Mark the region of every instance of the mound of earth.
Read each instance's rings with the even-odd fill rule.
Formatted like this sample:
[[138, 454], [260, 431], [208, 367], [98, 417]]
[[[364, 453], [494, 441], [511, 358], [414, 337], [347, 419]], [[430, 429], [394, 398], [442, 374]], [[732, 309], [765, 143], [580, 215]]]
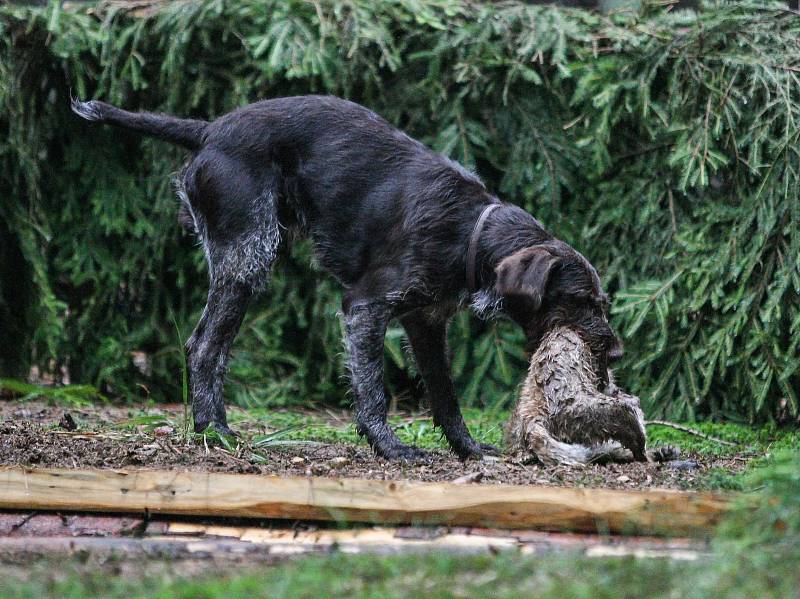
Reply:
[[[244, 439], [232, 450], [211, 443], [201, 435], [186, 439], [178, 432], [167, 427], [123, 429], [113, 423], [125, 419], [123, 408], [81, 408], [78, 421], [93, 423], [91, 428], [73, 430], [63, 408], [0, 401], [0, 466], [128, 469], [135, 468], [189, 470], [293, 476], [321, 476], [445, 482], [461, 479], [468, 483], [600, 487], [634, 489], [661, 488], [689, 489], [706, 487], [709, 470], [720, 469], [732, 473], [743, 470], [747, 458], [737, 455], [719, 457], [683, 454], [682, 459], [696, 462], [696, 469], [682, 469], [656, 463], [642, 463], [546, 467], [517, 455], [463, 462], [446, 450], [431, 451], [425, 460], [415, 463], [393, 462], [377, 458], [366, 444], [293, 442], [277, 443], [262, 447], [253, 447]], [[181, 408], [175, 407], [170, 415], [177, 418]]]

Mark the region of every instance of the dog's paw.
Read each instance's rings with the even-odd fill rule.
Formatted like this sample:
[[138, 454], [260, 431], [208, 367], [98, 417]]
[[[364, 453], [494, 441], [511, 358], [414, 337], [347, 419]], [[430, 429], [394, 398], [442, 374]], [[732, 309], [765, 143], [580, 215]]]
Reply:
[[380, 447], [376, 446], [374, 449], [377, 456], [381, 457], [387, 460], [394, 461], [419, 462], [427, 459], [429, 454], [425, 451], [416, 447], [400, 444], [394, 444], [387, 447]]
[[196, 433], [208, 432], [212, 430], [221, 435], [225, 436], [238, 437], [238, 434], [230, 428], [227, 424], [211, 421], [195, 421], [194, 425], [194, 429]]
[[497, 457], [501, 456], [501, 450], [494, 445], [483, 443], [473, 442], [464, 448], [453, 448], [453, 450], [463, 462], [469, 459], [475, 459], [479, 460], [488, 456]]
[[488, 455], [498, 457], [502, 455], [502, 451], [497, 447], [491, 444], [485, 443], [481, 443], [480, 448], [484, 455]]
[[221, 435], [235, 437], [239, 436], [237, 432], [236, 432], [226, 425], [221, 424], [217, 423], [214, 423], [213, 427], [216, 432]]

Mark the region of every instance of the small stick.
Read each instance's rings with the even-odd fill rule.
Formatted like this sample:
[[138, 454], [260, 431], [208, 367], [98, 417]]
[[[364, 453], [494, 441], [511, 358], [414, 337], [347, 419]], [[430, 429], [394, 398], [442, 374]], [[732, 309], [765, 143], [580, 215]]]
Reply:
[[35, 510], [25, 515], [20, 522], [14, 524], [11, 528], [12, 532], [17, 530], [21, 528], [26, 524], [33, 518], [38, 515], [39, 511]]
[[646, 420], [644, 425], [660, 425], [670, 427], [680, 431], [688, 433], [724, 445], [736, 447], [739, 443], [732, 442], [715, 437], [694, 429], [672, 422], [660, 420]]

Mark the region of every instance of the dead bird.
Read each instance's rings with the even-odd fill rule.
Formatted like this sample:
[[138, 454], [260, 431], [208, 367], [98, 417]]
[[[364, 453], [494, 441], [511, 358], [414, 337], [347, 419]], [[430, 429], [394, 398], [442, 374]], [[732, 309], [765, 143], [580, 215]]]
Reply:
[[532, 453], [545, 465], [567, 464], [578, 465], [601, 461], [666, 461], [676, 459], [678, 452], [671, 446], [647, 451], [644, 418], [638, 397], [626, 393], [615, 386], [611, 372], [608, 373], [608, 382], [604, 391], [598, 389], [597, 365], [593, 353], [575, 330], [565, 327], [556, 327], [545, 335], [531, 359], [528, 375], [506, 430], [506, 442], [509, 448]]

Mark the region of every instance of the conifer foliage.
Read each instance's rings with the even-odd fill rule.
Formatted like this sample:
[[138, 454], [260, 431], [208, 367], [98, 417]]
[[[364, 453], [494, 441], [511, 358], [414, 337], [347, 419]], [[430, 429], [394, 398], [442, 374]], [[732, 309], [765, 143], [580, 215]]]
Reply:
[[[62, 9], [57, 1], [44, 8], [0, 7], [0, 323], [3, 333], [0, 367], [5, 375], [24, 375], [32, 364], [55, 372], [66, 366], [73, 381], [92, 382], [111, 395], [150, 393], [157, 398], [178, 397], [181, 358], [171, 317], [188, 333], [202, 308], [206, 286], [202, 253], [178, 225], [170, 178], [183, 162], [180, 150], [77, 120], [68, 112], [68, 96], [103, 99], [123, 107], [210, 118], [256, 99], [303, 93], [332, 93], [366, 104], [414, 136], [478, 172], [504, 200], [520, 204], [593, 261], [614, 297], [613, 319], [626, 344], [626, 357], [618, 373], [622, 385], [641, 395], [650, 415], [740, 417], [755, 421], [797, 415], [800, 372], [800, 15], [779, 3], [716, 3], [698, 14], [645, 4], [638, 14], [601, 15], [516, 2], [480, 3], [457, 0], [205, 0], [130, 6], [113, 2]], [[338, 288], [314, 266], [310, 245], [296, 242], [285, 254], [268, 294], [252, 308], [235, 347], [228, 394], [243, 402], [270, 404], [301, 400], [345, 401]], [[454, 372], [466, 404], [507, 406], [526, 367], [521, 335], [511, 324], [488, 325], [465, 314], [457, 316], [451, 330]], [[400, 328], [390, 329], [387, 341], [387, 361], [393, 393], [418, 392]], [[153, 374], [145, 376], [134, 364], [133, 351], [150, 359]]]

